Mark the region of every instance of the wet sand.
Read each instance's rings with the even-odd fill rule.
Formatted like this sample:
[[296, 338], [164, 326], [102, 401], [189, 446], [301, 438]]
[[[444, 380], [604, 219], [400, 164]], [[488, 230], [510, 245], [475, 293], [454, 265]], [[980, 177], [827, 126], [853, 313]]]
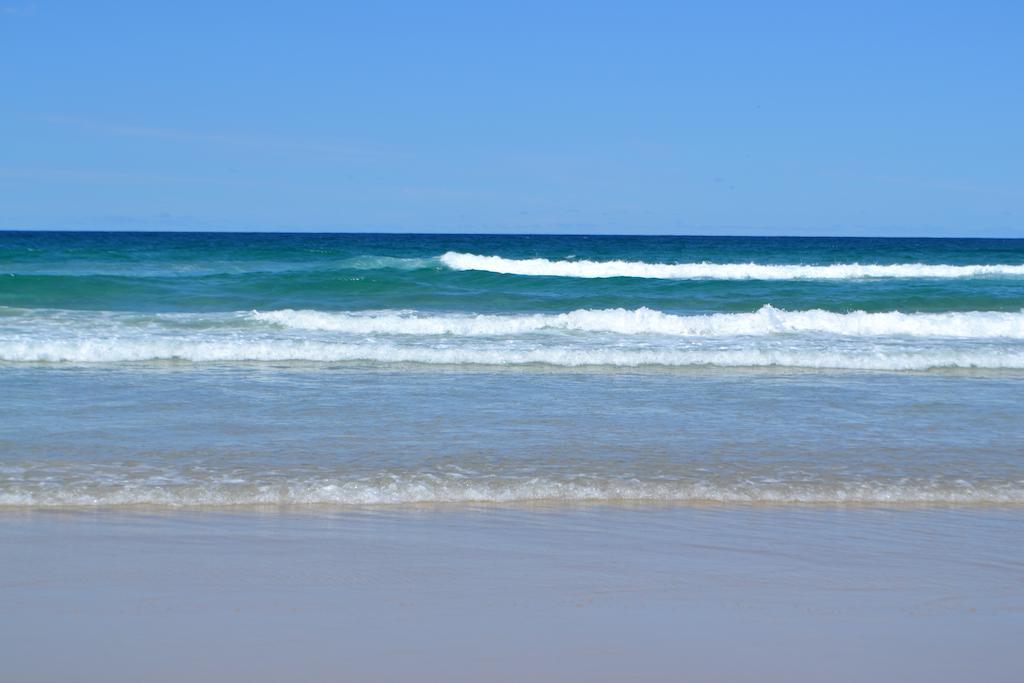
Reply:
[[1024, 518], [1019, 509], [921, 509], [587, 506], [571, 508], [383, 508], [358, 510], [30, 511], [0, 513], [0, 679], [7, 681], [113, 681], [562, 680], [742, 681], [785, 680], [1018, 681], [1024, 678]]

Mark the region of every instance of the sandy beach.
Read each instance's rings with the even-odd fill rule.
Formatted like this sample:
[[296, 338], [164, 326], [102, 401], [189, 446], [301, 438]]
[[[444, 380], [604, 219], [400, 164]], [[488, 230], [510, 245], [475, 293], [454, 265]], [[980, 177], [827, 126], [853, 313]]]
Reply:
[[873, 681], [1018, 681], [1024, 673], [1018, 639], [1024, 628], [1024, 548], [1019, 513], [1011, 510], [802, 509], [586, 506], [567, 509], [517, 507], [369, 509], [352, 511], [34, 512], [0, 514], [0, 678], [12, 681], [249, 681], [428, 680]]

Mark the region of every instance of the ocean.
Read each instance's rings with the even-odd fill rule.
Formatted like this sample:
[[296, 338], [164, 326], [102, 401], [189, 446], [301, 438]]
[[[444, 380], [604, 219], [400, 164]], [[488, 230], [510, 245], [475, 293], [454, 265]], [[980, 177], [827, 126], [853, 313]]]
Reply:
[[565, 236], [0, 232], [0, 507], [11, 510], [54, 508], [352, 507], [393, 505], [828, 506], [1020, 507], [1024, 497], [1024, 240]]

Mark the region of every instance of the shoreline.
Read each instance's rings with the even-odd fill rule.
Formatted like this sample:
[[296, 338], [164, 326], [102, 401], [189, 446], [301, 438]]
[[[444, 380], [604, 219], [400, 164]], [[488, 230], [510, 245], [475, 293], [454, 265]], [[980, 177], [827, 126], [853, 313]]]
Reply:
[[908, 512], [921, 511], [1020, 511], [1024, 506], [1024, 502], [876, 502], [732, 501], [615, 499], [561, 501], [554, 499], [491, 501], [384, 502], [380, 503], [256, 503], [160, 504], [140, 503], [64, 504], [0, 505], [0, 517], [50, 513], [59, 514], [160, 515], [218, 514], [333, 515], [346, 514], [398, 512], [461, 512], [468, 513], [492, 511], [525, 512], [540, 514], [580, 511], [676, 510], [681, 509], [726, 511], [783, 511], [787, 510]]

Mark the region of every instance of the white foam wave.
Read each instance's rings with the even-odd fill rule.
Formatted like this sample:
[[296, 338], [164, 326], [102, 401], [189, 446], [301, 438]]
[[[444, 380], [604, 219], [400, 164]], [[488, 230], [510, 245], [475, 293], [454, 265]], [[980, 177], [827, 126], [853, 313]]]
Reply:
[[891, 336], [1024, 339], [1024, 312], [870, 313], [865, 312], [837, 313], [822, 310], [786, 311], [767, 305], [755, 312], [681, 316], [646, 308], [590, 310], [583, 309], [561, 314], [483, 315], [439, 314], [435, 315], [396, 311], [360, 312], [330, 312], [290, 309], [251, 313], [252, 319], [292, 329], [358, 334], [489, 336], [519, 335], [550, 330], [612, 333], [626, 335], [651, 334], [690, 337], [715, 336], [757, 336], [803, 333], [820, 333], [850, 336]]
[[474, 270], [516, 275], [588, 278], [603, 278], [622, 277], [664, 279], [754, 280], [827, 279], [895, 278], [961, 278], [985, 276], [1024, 276], [1024, 264], [983, 264], [959, 265], [908, 263], [898, 264], [861, 264], [857, 263], [820, 265], [692, 262], [674, 264], [637, 262], [617, 260], [609, 261], [529, 259], [516, 259], [456, 252], [447, 252], [441, 256], [441, 263], [454, 270]]
[[559, 346], [508, 349], [500, 345], [406, 346], [379, 343], [355, 344], [279, 339], [253, 340], [238, 338], [199, 341], [187, 338], [91, 338], [48, 340], [0, 340], [0, 362], [37, 362], [106, 363], [154, 361], [220, 362], [277, 361], [405, 363], [440, 365], [600, 367], [630, 367], [653, 366], [676, 367], [777, 367], [898, 371], [913, 371], [945, 368], [1024, 369], [1024, 348], [956, 348], [910, 349], [875, 345], [855, 349], [774, 347], [738, 348], [697, 347], [684, 349]]
[[599, 503], [827, 505], [1024, 505], [1024, 485], [1017, 483], [982, 484], [960, 481], [902, 481], [898, 483], [879, 481], [855, 481], [830, 484], [741, 482], [732, 483], [598, 478], [549, 479], [545, 478], [479, 478], [410, 474], [350, 480], [307, 480], [259, 484], [214, 482], [167, 485], [136, 483], [98, 485], [80, 482], [73, 485], [4, 485], [0, 490], [0, 508], [69, 507], [164, 506], [170, 507], [323, 505], [338, 506], [430, 504]]

